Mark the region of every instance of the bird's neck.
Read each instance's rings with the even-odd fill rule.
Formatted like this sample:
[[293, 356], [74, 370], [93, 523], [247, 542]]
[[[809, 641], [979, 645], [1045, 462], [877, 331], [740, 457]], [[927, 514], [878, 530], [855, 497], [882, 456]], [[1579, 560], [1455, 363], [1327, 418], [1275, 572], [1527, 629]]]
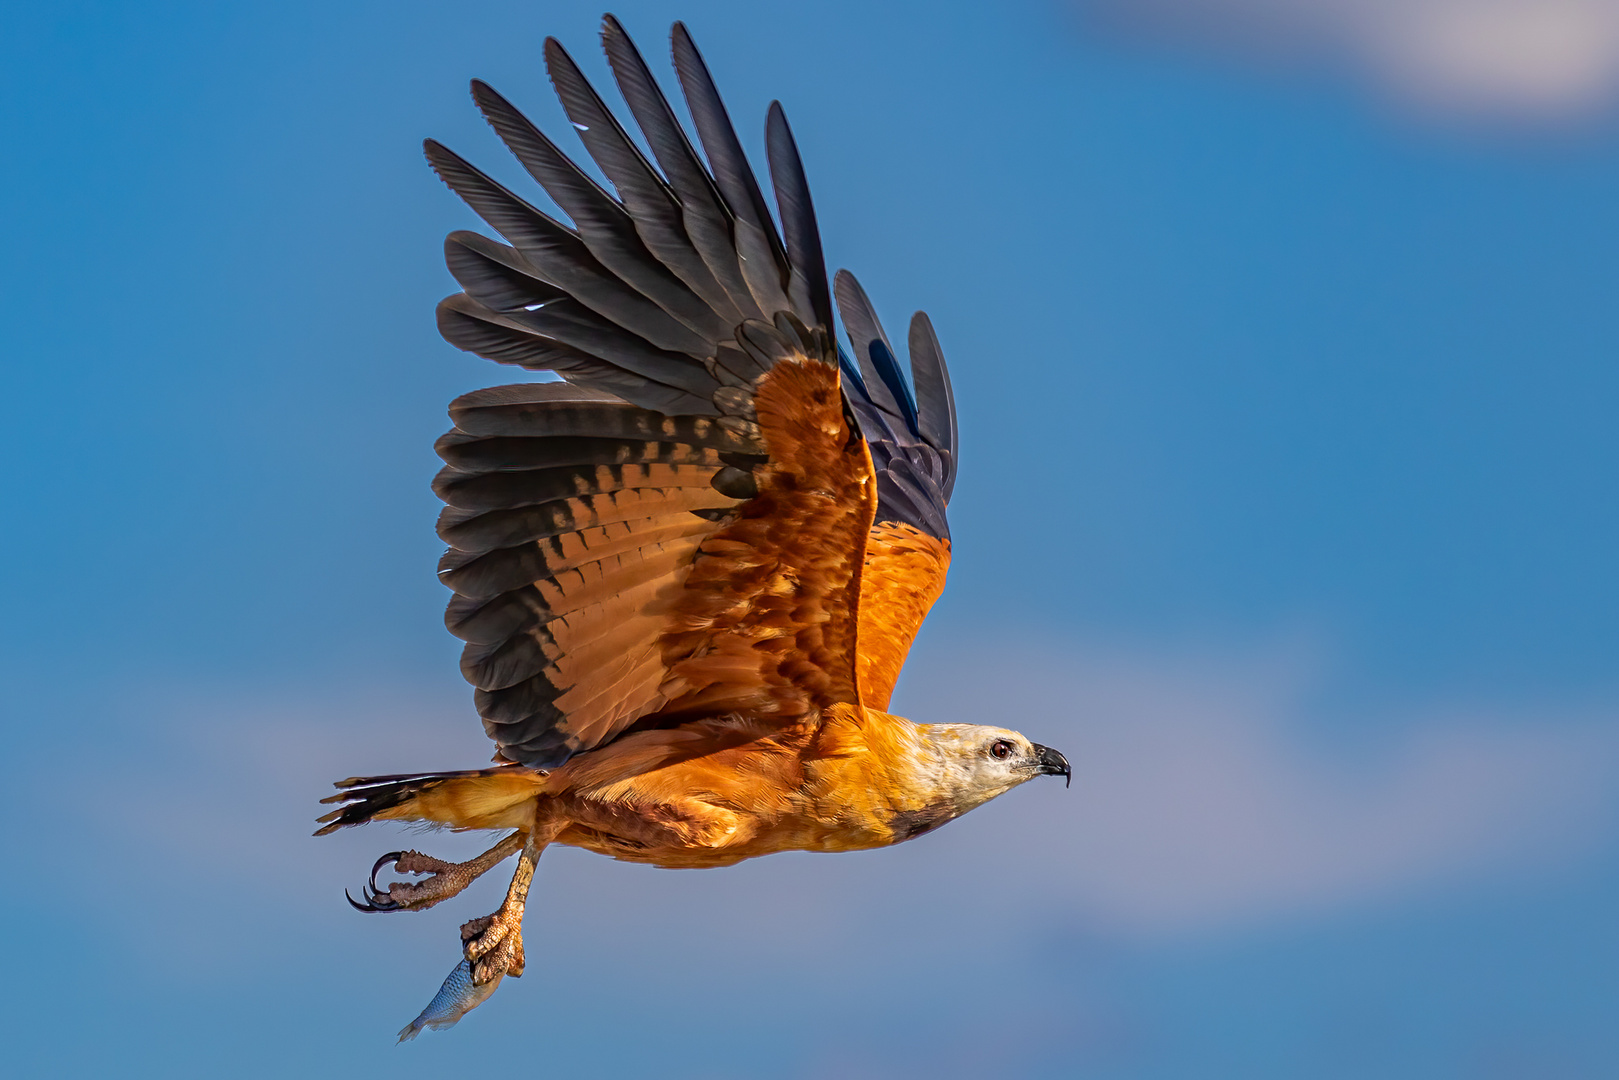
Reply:
[[872, 813], [892, 817], [897, 839], [906, 839], [941, 825], [977, 805], [964, 799], [943, 752], [931, 735], [929, 726], [916, 724], [902, 717], [856, 706], [836, 705], [824, 715], [820, 738], [817, 788], [847, 800], [852, 792], [861, 792]]

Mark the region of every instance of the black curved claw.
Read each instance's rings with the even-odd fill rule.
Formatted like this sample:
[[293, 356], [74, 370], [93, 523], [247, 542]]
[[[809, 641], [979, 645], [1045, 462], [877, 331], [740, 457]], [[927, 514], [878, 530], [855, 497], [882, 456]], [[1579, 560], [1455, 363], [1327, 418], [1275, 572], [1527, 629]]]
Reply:
[[356, 901], [345, 888], [345, 897], [353, 908], [360, 912], [373, 913], [396, 910], [405, 906], [384, 898], [381, 894], [372, 892], [362, 886], [362, 894], [365, 898], [365, 902]]
[[376, 882], [376, 876], [385, 864], [396, 861], [403, 856], [403, 852], [396, 851], [385, 854], [376, 861], [370, 874], [368, 884], [362, 887], [363, 902], [356, 901], [345, 888], [345, 897], [353, 908], [360, 912], [371, 913], [391, 911], [403, 909], [406, 905], [392, 900], [386, 890], [379, 888]]
[[380, 893], [384, 891], [379, 888], [376, 881], [377, 874], [386, 863], [395, 862], [403, 857], [404, 851], [395, 851], [384, 854], [374, 864], [369, 879], [370, 890], [374, 893]]

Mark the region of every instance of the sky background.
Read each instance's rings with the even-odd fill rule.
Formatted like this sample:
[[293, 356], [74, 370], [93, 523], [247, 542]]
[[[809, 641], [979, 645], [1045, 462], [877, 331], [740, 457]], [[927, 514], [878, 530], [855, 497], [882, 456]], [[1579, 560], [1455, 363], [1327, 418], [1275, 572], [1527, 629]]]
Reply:
[[592, 3], [85, 3], [66, 0], [0, 14], [3, 245], [6, 618], [0, 624], [8, 884], [0, 898], [0, 1071], [23, 1076], [277, 1077], [397, 1069], [520, 1067], [554, 1075], [719, 1078], [1007, 1077], [1558, 1080], [1619, 1075], [1619, 422], [1619, 3], [1609, 0], [1007, 0], [1001, 4], [649, 2], [615, 8], [666, 82], [667, 23], [689, 23], [758, 162], [766, 103], [783, 100], [807, 162], [830, 264], [856, 270], [893, 332], [926, 306], [952, 363], [965, 450], [952, 515], [955, 576], [914, 651], [895, 708], [918, 719], [1006, 723], [1069, 754], [1075, 785], [1033, 784], [914, 844], [841, 857], [785, 855], [703, 874], [653, 871], [561, 849], [544, 857], [527, 916], [528, 971], [451, 1031], [392, 1046], [457, 959], [457, 924], [498, 904], [502, 873], [430, 913], [374, 920], [341, 900], [383, 850], [471, 853], [477, 840], [372, 828], [310, 840], [317, 800], [343, 775], [477, 766], [489, 755], [441, 619], [431, 444], [456, 393], [520, 377], [440, 342], [431, 309], [452, 288], [438, 245], [474, 220], [421, 162], [420, 138], [434, 135], [513, 184], [524, 182], [468, 101], [466, 80], [484, 77], [567, 143], [540, 61], [543, 36], [557, 34], [610, 98]]

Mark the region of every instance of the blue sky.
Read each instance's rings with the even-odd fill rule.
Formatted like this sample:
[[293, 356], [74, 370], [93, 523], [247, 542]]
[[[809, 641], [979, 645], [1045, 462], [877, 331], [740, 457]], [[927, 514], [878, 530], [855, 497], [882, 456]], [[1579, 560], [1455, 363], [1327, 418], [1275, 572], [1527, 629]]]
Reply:
[[[431, 445], [453, 395], [515, 376], [439, 341], [431, 308], [451, 288], [438, 243], [473, 220], [420, 160], [426, 134], [521, 183], [466, 97], [467, 78], [485, 77], [554, 133], [567, 132], [540, 67], [540, 41], [552, 33], [600, 80], [594, 4], [59, 4], [9, 11], [0, 41], [6, 230], [7, 561], [14, 573], [0, 648], [13, 882], [6, 895], [4, 1052], [23, 1075], [276, 1076], [489, 1060], [587, 1076], [752, 1077], [1604, 1077], [1619, 1069], [1619, 919], [1619, 575], [1618, 138], [1603, 47], [1578, 52], [1584, 82], [1550, 84], [1507, 52], [1402, 53], [1396, 70], [1331, 20], [1235, 43], [1206, 24], [1309, 5], [1157, 0], [1139, 25], [1102, 3], [756, 5], [692, 0], [615, 9], [658, 67], [673, 17], [691, 25], [757, 161], [765, 105], [780, 97], [802, 144], [831, 264], [856, 270], [891, 327], [926, 306], [952, 363], [966, 450], [952, 515], [955, 578], [920, 641], [895, 706], [918, 719], [1006, 722], [1070, 754], [1076, 783], [1026, 788], [913, 845], [839, 858], [780, 856], [718, 873], [666, 874], [565, 851], [546, 855], [528, 917], [529, 971], [451, 1032], [391, 1046], [455, 960], [455, 925], [497, 903], [498, 882], [424, 915], [362, 919], [340, 897], [384, 849], [467, 850], [464, 840], [373, 831], [309, 840], [315, 800], [345, 774], [475, 765], [489, 755], [439, 616]], [[1606, 4], [1589, 34], [1535, 40], [1606, 41]]]

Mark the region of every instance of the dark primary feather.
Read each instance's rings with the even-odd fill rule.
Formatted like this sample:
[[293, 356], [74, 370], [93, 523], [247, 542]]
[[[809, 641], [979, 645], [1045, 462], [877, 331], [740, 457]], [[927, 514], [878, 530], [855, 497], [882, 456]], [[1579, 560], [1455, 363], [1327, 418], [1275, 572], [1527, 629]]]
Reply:
[[659, 177], [590, 85], [561, 44], [551, 37], [546, 40], [547, 69], [565, 110], [584, 146], [614, 187], [637, 233], [653, 255], [679, 277], [717, 316], [726, 329], [746, 317], [722, 287], [686, 233], [679, 201], [666, 183]]
[[858, 373], [846, 364], [846, 393], [868, 441], [878, 476], [879, 504], [876, 520], [906, 523], [944, 540], [949, 538], [946, 508], [955, 479], [955, 407], [942, 354], [926, 316], [919, 312], [913, 319], [909, 338], [912, 372], [918, 390], [914, 401], [872, 304], [854, 275], [841, 269], [834, 278], [838, 307], [857, 359]]
[[535, 208], [431, 138], [423, 143], [427, 158], [440, 177], [487, 222], [505, 236], [539, 279], [564, 291], [575, 300], [650, 343], [677, 350], [690, 341], [690, 329], [598, 261], [587, 244], [577, 234]]
[[953, 393], [943, 353], [930, 319], [924, 311], [913, 314], [908, 337], [908, 346], [919, 414], [920, 434], [945, 457], [944, 499], [948, 501], [953, 491], [956, 475], [958, 429]]
[[516, 250], [473, 232], [460, 230], [447, 235], [444, 246], [445, 259], [449, 270], [468, 295], [495, 311], [506, 312], [530, 308], [568, 297], [565, 291], [545, 282]]
[[892, 349], [868, 296], [853, 274], [841, 269], [834, 278], [839, 310], [868, 396], [874, 405], [892, 419], [904, 423], [904, 430], [915, 431], [915, 412]]
[[767, 150], [790, 270], [788, 292], [798, 314], [810, 325], [832, 326], [832, 306], [827, 287], [824, 258], [808, 183], [792, 132], [779, 102], [772, 102], [767, 117]]
[[[674, 413], [714, 414], [720, 411], [703, 393], [707, 388], [697, 376], [707, 373], [675, 369], [674, 376], [687, 385], [673, 385], [653, 379], [644, 368], [649, 364], [664, 374], [670, 371], [659, 362], [667, 358], [657, 354], [650, 345], [638, 339], [613, 340], [614, 336], [598, 326], [590, 339], [605, 346], [618, 363], [610, 362], [545, 332], [531, 323], [525, 326], [517, 316], [495, 312], [463, 293], [442, 300], [437, 311], [438, 328], [446, 340], [458, 347], [496, 361], [533, 369], [553, 371], [577, 383], [611, 393], [649, 409]], [[551, 330], [560, 330], [561, 319], [552, 319]]]
[[646, 249], [627, 211], [556, 147], [544, 134], [488, 85], [475, 79], [472, 85], [474, 99], [493, 128], [527, 170], [573, 221], [578, 234], [601, 265], [653, 302], [687, 331], [681, 335], [653, 325], [647, 329], [665, 334], [664, 348], [683, 350], [694, 356], [705, 355], [729, 327], [662, 263]]
[[[763, 313], [772, 313], [789, 307], [785, 289], [788, 274], [787, 258], [752, 170], [736, 136], [728, 114], [706, 66], [683, 24], [676, 22], [672, 34], [673, 57], [682, 88], [712, 171], [711, 175], [733, 215], [733, 233], [744, 277]], [[802, 318], [814, 318], [807, 311]]]
[[619, 87], [679, 204], [687, 235], [738, 311], [745, 317], [764, 317], [742, 274], [733, 235], [733, 217], [641, 55], [616, 19], [609, 14], [603, 21], [602, 42]]

